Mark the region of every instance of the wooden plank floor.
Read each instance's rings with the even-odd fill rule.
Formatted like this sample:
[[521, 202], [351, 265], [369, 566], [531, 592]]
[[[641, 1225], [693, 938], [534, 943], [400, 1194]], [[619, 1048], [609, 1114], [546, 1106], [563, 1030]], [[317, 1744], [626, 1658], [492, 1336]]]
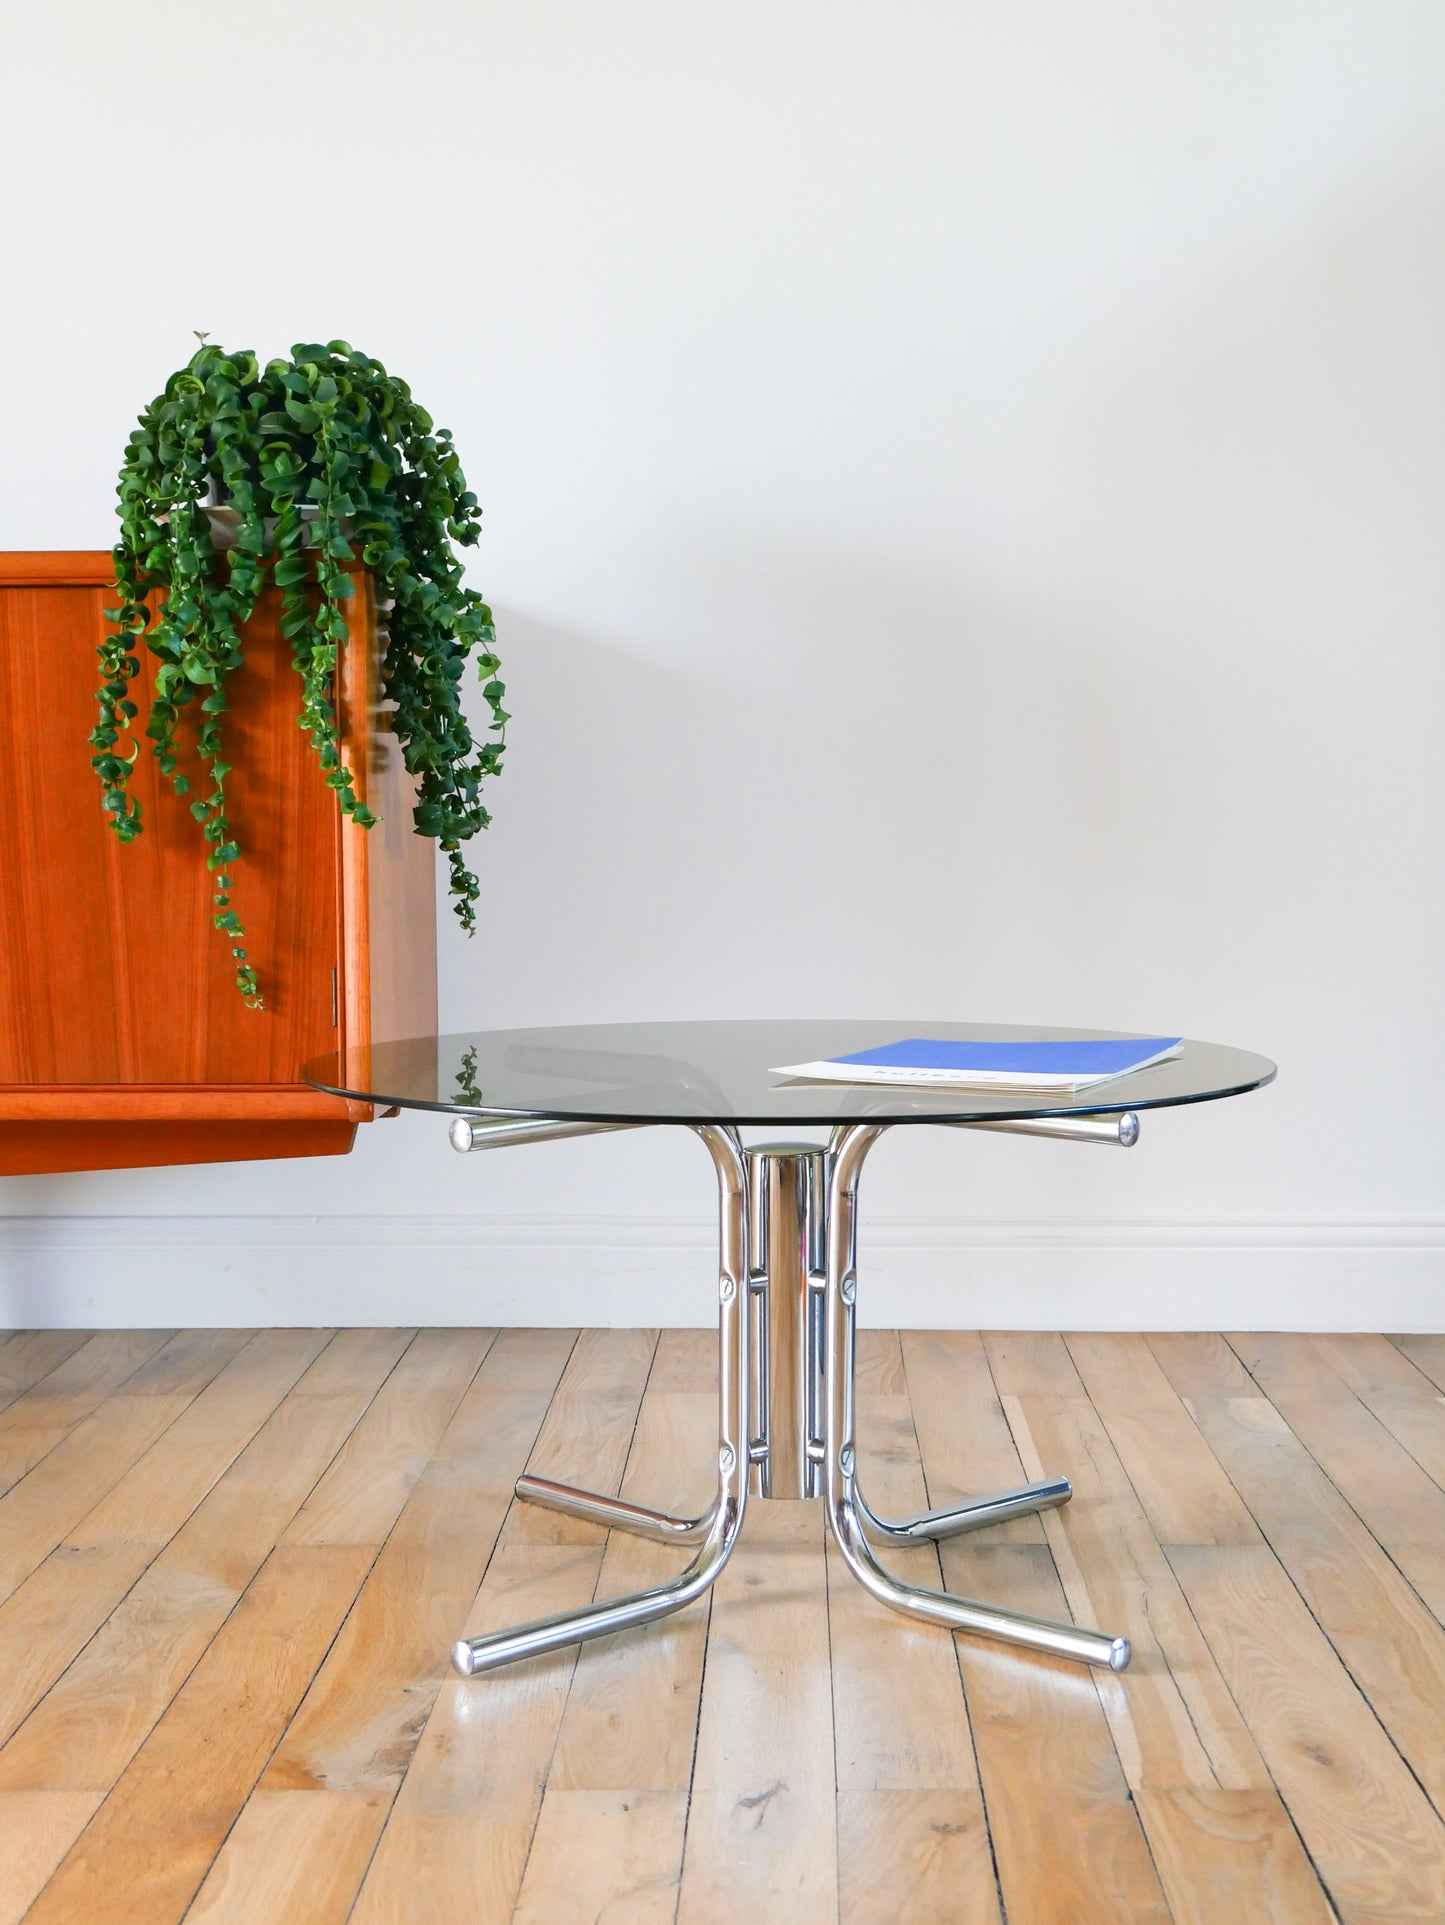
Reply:
[[696, 1331], [16, 1332], [0, 1339], [0, 1922], [254, 1925], [788, 1921], [960, 1921], [964, 1924], [1445, 1920], [1445, 1340], [1419, 1337], [866, 1333], [860, 1344], [861, 1473], [874, 1504], [897, 1514], [1056, 1471], [1075, 1483], [1069, 1507], [897, 1558], [911, 1580], [1130, 1634], [1135, 1666], [1121, 1678], [908, 1624], [871, 1603], [825, 1540], [819, 1505], [757, 1502], [712, 1598], [659, 1625], [463, 1684], [446, 1670], [452, 1638], [659, 1581], [679, 1555], [513, 1502], [522, 1468], [682, 1509], [706, 1502], [715, 1419], [714, 1338]]

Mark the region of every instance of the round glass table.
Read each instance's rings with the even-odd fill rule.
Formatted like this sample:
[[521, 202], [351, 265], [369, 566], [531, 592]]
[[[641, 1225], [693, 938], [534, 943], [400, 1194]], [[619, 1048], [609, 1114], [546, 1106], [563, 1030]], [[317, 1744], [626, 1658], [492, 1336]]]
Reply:
[[[1130, 1148], [1139, 1136], [1139, 1113], [1244, 1094], [1273, 1080], [1274, 1064], [1242, 1050], [1187, 1039], [1178, 1057], [1067, 1095], [813, 1082], [779, 1074], [774, 1066], [818, 1062], [910, 1037], [1004, 1042], [1123, 1037], [1123, 1032], [975, 1025], [919, 1019], [877, 1022], [812, 1020], [631, 1024], [483, 1031], [376, 1044], [308, 1062], [302, 1075], [317, 1088], [354, 1099], [449, 1114], [451, 1144], [463, 1153], [605, 1131], [667, 1125], [690, 1127], [710, 1150], [719, 1186], [719, 1411], [716, 1497], [699, 1517], [681, 1517], [525, 1474], [516, 1483], [518, 1498], [691, 1551], [686, 1567], [667, 1584], [456, 1644], [452, 1659], [463, 1676], [658, 1619], [704, 1594], [737, 1543], [748, 1499], [822, 1498], [828, 1526], [850, 1571], [878, 1601], [916, 1619], [1122, 1670], [1131, 1656], [1128, 1639], [902, 1583], [879, 1562], [874, 1547], [945, 1537], [1069, 1501], [1069, 1481], [1057, 1476], [902, 1520], [878, 1517], [858, 1486], [854, 1429], [857, 1192], [863, 1161], [881, 1133], [895, 1126], [943, 1125]], [[827, 1127], [827, 1143], [787, 1140], [744, 1145], [741, 1127]]]

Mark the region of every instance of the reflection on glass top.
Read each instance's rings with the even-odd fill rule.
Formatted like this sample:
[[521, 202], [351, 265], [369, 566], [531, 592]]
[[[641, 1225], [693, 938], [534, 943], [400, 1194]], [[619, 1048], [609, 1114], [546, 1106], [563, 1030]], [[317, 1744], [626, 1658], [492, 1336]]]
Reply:
[[384, 1104], [470, 1114], [491, 1112], [619, 1122], [643, 1122], [830, 1125], [849, 1121], [928, 1122], [1115, 1112], [1204, 1101], [1249, 1091], [1272, 1080], [1276, 1067], [1260, 1055], [1188, 1039], [1179, 1058], [1063, 1097], [1013, 1091], [968, 1091], [796, 1082], [771, 1073], [769, 1065], [815, 1061], [852, 1053], [908, 1037], [1005, 1040], [1120, 1036], [1126, 1033], [911, 1020], [820, 1020], [639, 1023], [470, 1032], [376, 1044], [316, 1059], [302, 1069], [305, 1079], [323, 1090]]

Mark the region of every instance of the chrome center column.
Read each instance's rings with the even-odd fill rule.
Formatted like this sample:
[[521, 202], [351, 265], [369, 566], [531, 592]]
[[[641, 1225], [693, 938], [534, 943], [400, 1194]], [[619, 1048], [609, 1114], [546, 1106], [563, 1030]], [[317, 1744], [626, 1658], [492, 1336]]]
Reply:
[[826, 1256], [827, 1161], [823, 1146], [805, 1143], [771, 1143], [747, 1148], [751, 1227], [749, 1288], [756, 1308], [752, 1406], [760, 1430], [753, 1443], [752, 1490], [762, 1498], [802, 1499], [821, 1495], [820, 1464], [822, 1441], [822, 1303]]

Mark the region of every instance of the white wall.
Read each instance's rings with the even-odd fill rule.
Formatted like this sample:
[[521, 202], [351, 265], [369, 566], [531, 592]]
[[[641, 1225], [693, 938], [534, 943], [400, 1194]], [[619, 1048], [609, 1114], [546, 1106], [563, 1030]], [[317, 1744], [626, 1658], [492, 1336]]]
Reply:
[[[1133, 1155], [923, 1132], [878, 1151], [865, 1190], [870, 1319], [972, 1324], [1445, 1327], [1445, 1053], [1441, 1017], [1445, 502], [1445, 11], [1433, 0], [813, 4], [197, 5], [69, 3], [12, 22], [0, 159], [7, 297], [0, 309], [7, 393], [0, 546], [106, 546], [114, 471], [134, 412], [193, 347], [191, 328], [264, 353], [337, 332], [384, 359], [454, 431], [487, 520], [476, 576], [496, 603], [516, 724], [482, 860], [482, 935], [443, 934], [443, 1019], [450, 1026], [790, 1013], [924, 1015], [1182, 1030], [1277, 1055], [1279, 1085], [1247, 1100], [1149, 1119]], [[11, 1180], [0, 1187], [0, 1321], [703, 1320], [710, 1314], [708, 1161], [687, 1136], [662, 1131], [458, 1160], [437, 1122], [415, 1116], [367, 1128], [350, 1160]]]

